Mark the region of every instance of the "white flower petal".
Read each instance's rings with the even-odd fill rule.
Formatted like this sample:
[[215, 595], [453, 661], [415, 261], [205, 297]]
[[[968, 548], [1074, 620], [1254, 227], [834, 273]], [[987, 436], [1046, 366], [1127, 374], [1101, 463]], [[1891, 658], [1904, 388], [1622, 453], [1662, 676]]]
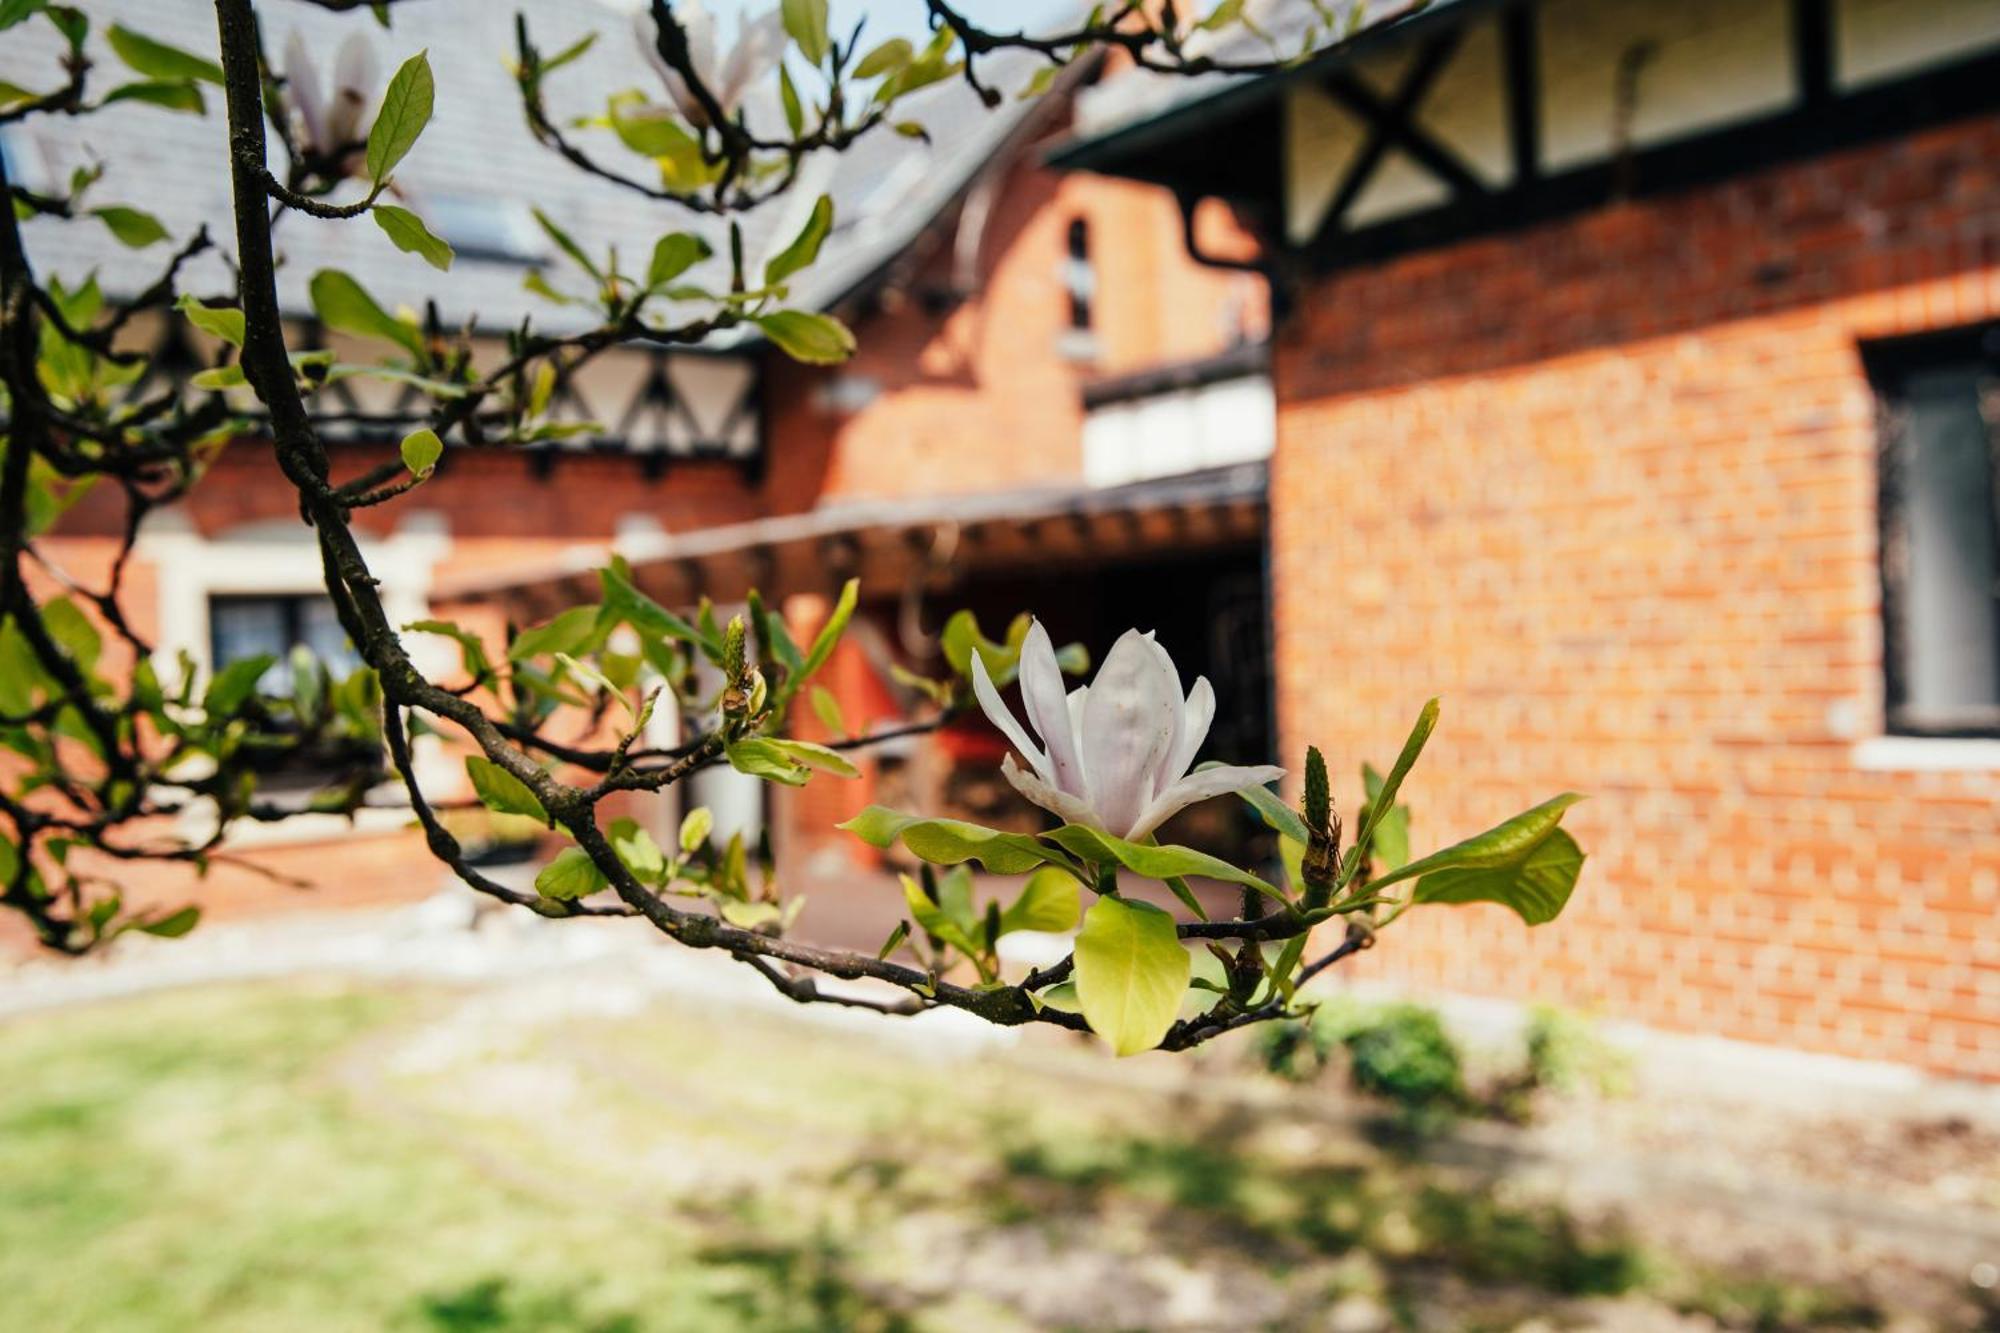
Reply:
[[325, 109], [321, 96], [317, 74], [302, 33], [295, 29], [288, 38], [283, 59], [283, 70], [288, 100], [296, 112], [300, 123], [299, 127], [307, 147], [321, 150], [325, 145]]
[[1187, 806], [1206, 799], [1282, 779], [1286, 770], [1276, 766], [1238, 766], [1220, 765], [1193, 773], [1172, 784], [1152, 801], [1124, 836], [1130, 840], [1138, 840], [1150, 834], [1169, 818]]
[[775, 7], [754, 21], [740, 22], [737, 42], [724, 61], [718, 76], [717, 98], [725, 111], [732, 112], [741, 104], [747, 92], [775, 68], [783, 53], [786, 37], [780, 10]]
[[1049, 634], [1038, 620], [1033, 622], [1021, 647], [1019, 673], [1022, 698], [1028, 719], [1047, 748], [1049, 773], [1056, 786], [1074, 796], [1089, 800], [1077, 738], [1062, 675]]
[[1013, 762], [1012, 754], [1002, 759], [1001, 774], [1024, 798], [1055, 815], [1066, 823], [1081, 824], [1101, 830], [1103, 826], [1087, 802], [1060, 790], [1021, 768]]
[[1154, 644], [1136, 630], [1129, 630], [1115, 643], [1092, 684], [1083, 708], [1082, 745], [1093, 805], [1106, 829], [1122, 836], [1154, 796], [1151, 786], [1155, 771], [1168, 753], [1182, 704], [1177, 680], [1163, 678], [1160, 658]]
[[363, 121], [371, 108], [376, 81], [376, 64], [372, 46], [359, 31], [350, 33], [341, 46], [336, 57], [333, 85], [326, 114], [328, 141], [323, 147], [330, 150], [356, 143], [365, 137], [368, 126]]
[[1171, 713], [1171, 725], [1167, 744], [1149, 776], [1146, 799], [1154, 798], [1185, 771], [1185, 767], [1170, 770], [1171, 759], [1180, 750], [1185, 710], [1179, 701], [1180, 685], [1178, 671], [1165, 647], [1159, 643], [1150, 631], [1145, 637], [1155, 656], [1163, 685], [1177, 701]]
[[1215, 709], [1213, 689], [1206, 677], [1198, 677], [1188, 693], [1182, 712], [1182, 722], [1175, 751], [1170, 757], [1164, 771], [1165, 779], [1162, 789], [1186, 773], [1196, 757], [1211, 727]]
[[975, 696], [986, 716], [1030, 763], [1045, 782], [1052, 779], [1047, 756], [1032, 741], [1008, 708], [991, 681], [979, 652], [974, 650], [971, 661], [971, 673]]

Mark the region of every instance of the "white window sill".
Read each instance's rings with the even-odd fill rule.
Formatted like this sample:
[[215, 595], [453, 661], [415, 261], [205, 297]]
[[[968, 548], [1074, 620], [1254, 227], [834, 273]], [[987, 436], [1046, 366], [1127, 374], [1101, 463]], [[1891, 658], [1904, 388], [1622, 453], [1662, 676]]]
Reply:
[[1861, 741], [1854, 746], [1853, 759], [1857, 768], [1869, 771], [2000, 771], [2000, 739], [1923, 737], [1919, 736], [1880, 736]]

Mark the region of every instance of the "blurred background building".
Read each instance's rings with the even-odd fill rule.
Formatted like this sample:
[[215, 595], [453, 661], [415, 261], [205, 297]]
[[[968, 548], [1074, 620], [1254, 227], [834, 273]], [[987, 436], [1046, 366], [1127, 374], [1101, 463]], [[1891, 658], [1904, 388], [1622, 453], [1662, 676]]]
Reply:
[[[863, 579], [865, 607], [827, 678], [857, 730], [914, 706], [892, 667], [924, 672], [944, 615], [967, 605], [991, 634], [1024, 609], [1099, 652], [1128, 624], [1157, 628], [1186, 674], [1207, 673], [1225, 704], [1208, 758], [1294, 758], [1313, 742], [1336, 760], [1351, 813], [1362, 760], [1386, 761], [1425, 697], [1444, 695], [1446, 717], [1409, 792], [1421, 848], [1568, 788], [1594, 797], [1573, 819], [1593, 858], [1562, 924], [1534, 932], [1484, 907], [1408, 918], [1360, 974], [1459, 993], [1535, 993], [1657, 1026], [2000, 1077], [2000, 584], [1993, 381], [2000, 325], [2000, 8], [1973, 0], [1442, 0], [1279, 77], [1166, 81], [1078, 66], [1048, 96], [988, 112], [955, 80], [910, 107], [929, 140], [873, 135], [752, 225], [752, 252], [789, 237], [818, 190], [835, 198], [837, 228], [800, 295], [853, 325], [861, 352], [840, 368], [804, 368], [753, 342], [609, 355], [556, 391], [576, 436], [531, 450], [450, 450], [435, 480], [368, 530], [394, 612], [533, 621], [597, 593], [591, 570], [616, 550], [663, 603], [734, 602], [756, 583], [807, 633], [845, 577]], [[640, 252], [688, 216], [556, 166], [511, 112], [514, 9], [547, 50], [610, 29], [564, 80], [591, 95], [652, 80], [612, 11], [536, 0], [521, 5], [400, 7], [377, 62], [429, 45], [439, 77], [438, 116], [398, 179], [460, 261], [438, 276], [368, 227], [285, 222], [285, 291], [310, 346], [309, 274], [338, 265], [385, 299], [436, 292], [441, 319], [490, 331], [566, 318], [520, 286], [556, 259], [528, 209], [538, 204], [589, 248]], [[204, 662], [325, 638], [315, 551], [270, 460], [248, 439], [142, 545], [140, 629]], [[732, 774], [703, 775], [691, 794], [739, 827], [768, 827], [789, 874], [872, 886], [876, 866], [830, 824], [871, 800], [1005, 821], [1032, 818], [991, 775], [999, 737], [972, 721], [867, 758], [863, 779], [777, 794]], [[221, 122], [130, 106], [78, 126], [38, 122], [0, 137], [13, 171], [57, 182], [107, 141], [103, 197], [143, 204], [179, 235], [227, 219]], [[442, 874], [392, 811], [373, 824], [287, 825], [260, 854], [342, 902], [434, 892]], [[42, 264], [128, 295], [141, 270], [104, 236], [36, 225], [28, 240]], [[355, 466], [387, 455], [410, 422], [392, 390], [339, 397]], [[92, 10], [196, 50], [212, 47], [202, 8], [113, 0]], [[110, 557], [116, 515], [81, 507], [53, 549], [87, 576]], [[219, 869], [201, 897], [244, 912], [301, 900]], [[181, 325], [153, 325], [165, 368], [193, 368], [205, 351]], [[271, 41], [298, 25], [329, 50], [335, 18], [281, 5]], [[47, 55], [24, 40], [0, 52], [0, 76], [28, 83]], [[1178, 836], [1214, 844], [1246, 834], [1221, 805]], [[868, 915], [844, 897], [815, 906], [808, 934]], [[1282, 34], [1308, 7], [1252, 6]], [[1025, 85], [1033, 66], [993, 63], [1001, 87]]]

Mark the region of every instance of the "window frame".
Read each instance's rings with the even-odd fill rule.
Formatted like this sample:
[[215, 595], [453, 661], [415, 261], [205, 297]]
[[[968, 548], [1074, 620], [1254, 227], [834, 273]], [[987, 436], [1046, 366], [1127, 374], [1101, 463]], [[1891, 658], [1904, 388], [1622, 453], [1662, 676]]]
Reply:
[[[1883, 732], [1886, 737], [1913, 740], [2000, 740], [2000, 698], [1996, 698], [1988, 715], [1969, 720], [1926, 718], [1912, 712], [1907, 700], [1910, 661], [1905, 622], [1906, 579], [1894, 554], [1907, 539], [1904, 465], [1909, 447], [1908, 382], [1917, 375], [1958, 366], [1982, 367], [1992, 386], [1982, 385], [1981, 400], [2000, 406], [2000, 320], [1884, 340], [1866, 345], [1860, 350], [1876, 408], [1876, 570], [1879, 582], [1882, 641], [1881, 675]], [[1986, 410], [1992, 472], [1990, 505], [1996, 536], [2000, 538], [2000, 411]]]

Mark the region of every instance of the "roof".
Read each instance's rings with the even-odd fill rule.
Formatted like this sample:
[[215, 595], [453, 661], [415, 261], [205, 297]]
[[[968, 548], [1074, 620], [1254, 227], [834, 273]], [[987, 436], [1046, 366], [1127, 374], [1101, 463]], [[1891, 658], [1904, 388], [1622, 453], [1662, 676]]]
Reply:
[[[1174, 183], [1179, 173], [1160, 170], [1149, 158], [1170, 144], [1178, 148], [1192, 131], [1212, 132], [1219, 123], [1271, 106], [1290, 82], [1311, 78], [1383, 43], [1400, 40], [1441, 20], [1458, 20], [1490, 0], [1361, 0], [1349, 34], [1287, 69], [1264, 74], [1211, 73], [1193, 76], [1142, 73], [1109, 81], [1077, 98], [1077, 133], [1049, 154], [1051, 165]], [[1189, 53], [1242, 62], [1281, 59], [1297, 53], [1321, 22], [1308, 0], [1248, 0], [1245, 25], [1223, 30], [1210, 46], [1189, 45]]]
[[[259, 7], [274, 60], [295, 29], [327, 60], [350, 31], [368, 34], [384, 81], [403, 57], [420, 49], [453, 54], [432, 61], [438, 88], [434, 119], [396, 176], [408, 205], [421, 213], [449, 206], [513, 221], [531, 252], [546, 258], [550, 249], [527, 216], [529, 205], [540, 207], [592, 252], [612, 245], [641, 261], [659, 235], [676, 230], [704, 232], [724, 255], [727, 224], [672, 203], [652, 200], [572, 168], [535, 141], [521, 113], [512, 74], [515, 13], [524, 14], [534, 43], [551, 53], [593, 30], [600, 38], [585, 55], [550, 78], [546, 93], [556, 123], [602, 112], [605, 93], [630, 87], [659, 96], [658, 78], [643, 59], [626, 11], [602, 0], [441, 0], [393, 8], [394, 28], [384, 33], [364, 11], [339, 15], [295, 0], [268, 0]], [[833, 197], [836, 223], [817, 264], [794, 283], [794, 304], [824, 308], [851, 293], [936, 219], [1038, 107], [1010, 98], [989, 112], [962, 79], [925, 88], [899, 104], [897, 118], [925, 125], [929, 143], [882, 128], [844, 152], [812, 158], [796, 189], [740, 217], [752, 262], [789, 242], [819, 191]], [[209, 114], [198, 118], [128, 101], [86, 118], [38, 117], [0, 132], [12, 165], [55, 189], [76, 165], [101, 158], [107, 169], [90, 200], [143, 207], [181, 238], [206, 222], [217, 247], [187, 270], [189, 289], [223, 291], [230, 285], [226, 256], [233, 252], [221, 98], [209, 88]], [[388, 305], [433, 297], [447, 325], [474, 319], [484, 328], [514, 328], [525, 313], [550, 330], [579, 326], [589, 319], [524, 291], [525, 264], [465, 252], [446, 274], [397, 249], [367, 221], [324, 222], [289, 214], [278, 229], [281, 303], [304, 315], [309, 276], [321, 267], [345, 268]], [[155, 277], [167, 248], [127, 251], [96, 225], [40, 219], [26, 225], [29, 252], [39, 267], [76, 280], [94, 268], [109, 295], [131, 295]], [[93, 0], [91, 51], [101, 78], [116, 80], [122, 68], [101, 35], [114, 22], [211, 57], [217, 48], [211, 9], [188, 0]], [[36, 88], [51, 85], [60, 40], [45, 22], [10, 29], [0, 47], [0, 78]], [[574, 138], [602, 161], [643, 177], [651, 168], [607, 131], [584, 129]], [[1023, 85], [1038, 57], [1010, 52], [985, 66], [1002, 89]], [[752, 126], [776, 110], [751, 106]]]
[[[902, 588], [914, 573], [973, 567], [1055, 567], [1157, 554], [1165, 545], [1184, 553], [1254, 541], [1264, 532], [1269, 470], [1257, 462], [1106, 487], [1048, 486], [945, 497], [854, 502], [677, 534], [652, 533], [616, 544], [640, 587], [668, 605], [687, 605], [705, 594], [720, 601], [742, 597], [753, 583], [768, 597], [828, 590], [844, 578], [859, 575], [870, 588]], [[595, 572], [615, 551], [600, 547], [578, 547], [562, 559], [482, 573], [435, 589], [437, 602], [501, 602], [539, 614], [597, 594]]]

